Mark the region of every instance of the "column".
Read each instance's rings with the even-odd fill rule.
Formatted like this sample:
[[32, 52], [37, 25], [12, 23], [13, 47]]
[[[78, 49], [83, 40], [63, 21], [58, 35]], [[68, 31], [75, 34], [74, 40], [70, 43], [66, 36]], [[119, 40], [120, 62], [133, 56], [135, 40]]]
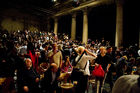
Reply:
[[72, 13], [72, 18], [71, 31], [71, 40], [75, 40], [76, 38], [76, 13], [74, 13], [73, 15]]
[[87, 12], [87, 8], [83, 10], [83, 32], [82, 39], [82, 43], [87, 44], [88, 38], [88, 19]]
[[58, 28], [58, 19], [56, 18], [54, 18], [54, 33], [57, 34]]
[[123, 42], [123, 2], [122, 4], [121, 0], [117, 0], [116, 3], [116, 31], [115, 42], [115, 46], [118, 47], [122, 46]]

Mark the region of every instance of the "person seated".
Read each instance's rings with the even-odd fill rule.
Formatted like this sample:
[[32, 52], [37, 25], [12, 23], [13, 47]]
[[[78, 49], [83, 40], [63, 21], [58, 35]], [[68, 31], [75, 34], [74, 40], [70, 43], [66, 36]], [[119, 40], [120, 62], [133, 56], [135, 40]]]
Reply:
[[21, 84], [18, 86], [20, 87], [18, 93], [39, 93], [39, 86], [38, 88], [39, 84], [39, 80], [40, 81], [38, 73], [37, 74], [36, 70], [34, 70], [32, 66], [32, 62], [30, 58], [26, 58], [28, 59], [25, 59], [25, 68], [23, 72], [21, 77], [22, 79]]
[[62, 73], [64, 73], [71, 72], [73, 67], [72, 66], [70, 62], [69, 56], [66, 56], [66, 60], [62, 65], [61, 69]]
[[42, 88], [43, 92], [48, 93], [55, 93], [57, 91], [58, 87], [58, 78], [60, 75], [60, 70], [57, 65], [58, 64], [52, 63], [51, 62], [50, 68], [44, 73], [44, 77], [42, 81], [42, 86], [43, 90]]

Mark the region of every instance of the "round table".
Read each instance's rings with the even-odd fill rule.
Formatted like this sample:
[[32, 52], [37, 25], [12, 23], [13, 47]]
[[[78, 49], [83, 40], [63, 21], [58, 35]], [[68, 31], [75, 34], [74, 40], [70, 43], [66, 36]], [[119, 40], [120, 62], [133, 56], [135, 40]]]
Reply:
[[74, 84], [70, 83], [63, 83], [61, 84], [60, 85], [61, 90], [62, 88], [62, 93], [74, 93], [74, 89], [72, 88], [74, 88]]

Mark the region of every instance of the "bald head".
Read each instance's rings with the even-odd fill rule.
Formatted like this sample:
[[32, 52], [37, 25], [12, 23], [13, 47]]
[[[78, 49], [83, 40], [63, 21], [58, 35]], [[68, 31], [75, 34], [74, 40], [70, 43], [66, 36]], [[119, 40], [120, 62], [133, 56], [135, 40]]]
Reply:
[[28, 59], [25, 59], [25, 62], [26, 66], [28, 69], [32, 67], [32, 60], [30, 58], [26, 58]]
[[52, 67], [58, 68], [57, 64], [56, 63], [52, 63], [51, 66]]
[[58, 68], [57, 64], [53, 63], [52, 63], [50, 67], [51, 67], [52, 72], [57, 72]]

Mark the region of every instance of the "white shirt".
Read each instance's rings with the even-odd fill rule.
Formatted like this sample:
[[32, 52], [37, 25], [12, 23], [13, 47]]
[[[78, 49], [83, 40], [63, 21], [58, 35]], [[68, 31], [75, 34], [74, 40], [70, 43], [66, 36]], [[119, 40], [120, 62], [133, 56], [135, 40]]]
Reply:
[[[90, 75], [89, 66], [89, 59], [91, 61], [95, 59], [95, 57], [88, 55], [86, 55], [84, 54], [79, 61], [76, 66], [76, 68], [78, 68], [84, 70], [84, 75]], [[79, 59], [80, 55], [78, 55], [75, 60], [77, 61]], [[86, 65], [86, 69], [85, 66], [85, 65]], [[85, 68], [85, 70], [83, 69]], [[86, 64], [87, 63], [87, 66]]]
[[86, 75], [90, 76], [89, 65], [89, 61], [87, 61], [87, 63], [86, 67], [84, 71], [84, 75]]
[[138, 51], [138, 55], [140, 56], [140, 48]]

